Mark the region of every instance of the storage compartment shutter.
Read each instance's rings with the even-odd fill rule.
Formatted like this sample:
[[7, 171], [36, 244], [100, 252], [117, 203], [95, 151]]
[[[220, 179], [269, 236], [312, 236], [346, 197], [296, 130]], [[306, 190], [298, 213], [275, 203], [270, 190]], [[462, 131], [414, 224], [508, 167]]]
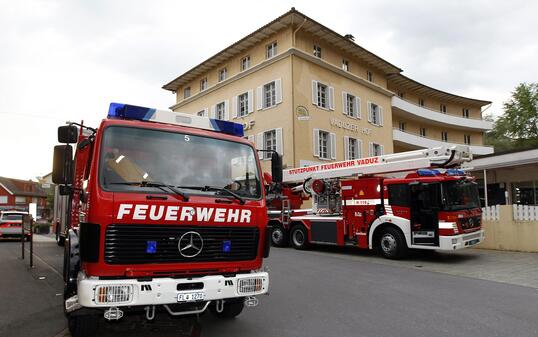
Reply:
[[347, 92], [342, 92], [342, 113], [346, 115], [348, 114], [347, 97]]
[[312, 82], [312, 104], [317, 105], [318, 105], [318, 98], [317, 100], [318, 92], [318, 82], [314, 80]]
[[331, 155], [331, 159], [336, 159], [336, 137], [335, 133], [330, 133], [330, 141]]
[[333, 87], [329, 87], [328, 93], [329, 107], [330, 110], [334, 110], [334, 89]]
[[282, 97], [282, 82], [280, 78], [275, 80], [276, 99], [276, 104], [277, 104], [281, 103], [283, 98]]
[[238, 96], [233, 96], [232, 103], [232, 117], [233, 119], [237, 118], [237, 110]]
[[[264, 133], [263, 132], [256, 134], [256, 149], [260, 150], [264, 150], [263, 149]], [[264, 152], [258, 152], [259, 159], [263, 159], [264, 155]]]
[[262, 110], [263, 108], [263, 95], [262, 86], [258, 86], [260, 87], [257, 87], [257, 98], [256, 96], [257, 102], [257, 110]]
[[313, 129], [313, 152], [314, 156], [319, 157], [319, 129]]
[[253, 91], [252, 89], [248, 91], [248, 112], [249, 114], [253, 112], [253, 104], [254, 98]]
[[282, 132], [282, 128], [277, 128], [276, 131], [276, 150], [278, 154], [283, 155], [283, 145]]
[[344, 158], [345, 160], [349, 160], [349, 150], [348, 152], [349, 146], [349, 138], [348, 136], [344, 136]]

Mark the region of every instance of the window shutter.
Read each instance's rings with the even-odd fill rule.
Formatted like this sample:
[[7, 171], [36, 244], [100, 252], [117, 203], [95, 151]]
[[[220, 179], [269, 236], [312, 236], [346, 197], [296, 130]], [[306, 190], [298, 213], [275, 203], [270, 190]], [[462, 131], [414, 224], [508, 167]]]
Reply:
[[262, 86], [258, 86], [260, 87], [257, 87], [257, 110], [262, 110], [263, 108], [263, 93]]
[[210, 118], [215, 118], [216, 105], [212, 105], [210, 111]]
[[384, 153], [384, 146], [382, 145], [380, 145], [380, 150], [381, 154], [379, 155], [383, 155]]
[[334, 89], [333, 87], [329, 87], [328, 93], [329, 107], [330, 110], [334, 110]]
[[280, 78], [275, 80], [276, 99], [276, 104], [278, 104], [282, 102], [282, 82]]
[[367, 101], [367, 106], [368, 118], [368, 122], [372, 123], [372, 113], [371, 102], [369, 101]]
[[346, 115], [348, 114], [347, 97], [347, 92], [342, 92], [342, 113]]
[[356, 114], [356, 117], [360, 119], [362, 118], [361, 113], [361, 101], [359, 97], [355, 97]]
[[349, 160], [349, 138], [348, 136], [344, 136], [344, 160]]
[[282, 128], [277, 128], [276, 131], [276, 150], [278, 154], [283, 155], [283, 145], [282, 132]]
[[203, 116], [205, 117], [209, 117], [209, 110], [208, 108], [204, 108], [203, 111]]
[[373, 143], [371, 142], [369, 142], [369, 151], [368, 149], [369, 153], [368, 156], [371, 157], [373, 156]]
[[383, 126], [383, 109], [380, 105], [378, 108], [379, 114], [379, 121], [378, 125]]
[[318, 97], [317, 99], [318, 93], [318, 82], [314, 80], [312, 82], [312, 104], [317, 105], [318, 105]]
[[225, 114], [224, 118], [227, 122], [230, 118], [229, 113], [229, 101], [227, 98], [224, 102], [224, 106]]
[[[261, 150], [263, 149], [263, 147], [264, 133], [262, 132], [263, 133], [258, 133], [256, 136], [256, 149]], [[258, 152], [259, 159], [263, 159], [264, 155], [264, 152]]]
[[358, 139], [357, 140], [357, 158], [361, 158], [363, 157], [362, 148], [362, 140]]
[[330, 133], [330, 144], [331, 154], [330, 154], [331, 159], [336, 159], [336, 137], [335, 133]]
[[232, 117], [233, 119], [237, 118], [237, 116], [238, 96], [233, 96], [232, 103]]
[[313, 152], [314, 156], [319, 157], [319, 129], [313, 129]]
[[253, 144], [255, 144], [255, 135], [248, 135], [247, 139], [249, 139], [247, 140]]
[[248, 91], [248, 112], [249, 114], [253, 112], [253, 102], [254, 98], [253, 91], [252, 89]]

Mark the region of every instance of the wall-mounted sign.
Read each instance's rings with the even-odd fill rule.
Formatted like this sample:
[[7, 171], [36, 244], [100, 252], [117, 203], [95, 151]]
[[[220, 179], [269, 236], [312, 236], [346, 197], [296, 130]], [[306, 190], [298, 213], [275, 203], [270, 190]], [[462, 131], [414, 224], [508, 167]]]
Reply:
[[243, 124], [243, 128], [244, 130], [248, 130], [252, 129], [255, 124], [255, 121], [253, 120], [248, 121], [241, 124]]
[[366, 135], [370, 135], [372, 132], [371, 128], [361, 127], [356, 124], [340, 120], [340, 119], [335, 118], [331, 118], [330, 120], [331, 126], [332, 126], [344, 129], [352, 132], [361, 133]]
[[308, 120], [310, 119], [309, 112], [307, 108], [303, 106], [297, 106], [296, 109], [297, 120]]

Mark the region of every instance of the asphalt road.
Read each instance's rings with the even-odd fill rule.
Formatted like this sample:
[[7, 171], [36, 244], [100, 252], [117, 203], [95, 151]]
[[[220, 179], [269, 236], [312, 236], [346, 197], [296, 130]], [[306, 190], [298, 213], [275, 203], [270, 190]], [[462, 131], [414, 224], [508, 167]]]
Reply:
[[[427, 271], [415, 262], [422, 257], [412, 257], [412, 263], [386, 263], [369, 253], [343, 251], [336, 249], [317, 249], [313, 251], [301, 251], [273, 248], [267, 263], [270, 269], [270, 296], [262, 296], [258, 307], [246, 309], [236, 320], [220, 321], [207, 314], [202, 316], [199, 321], [171, 319], [162, 314], [154, 324], [130, 318], [118, 324], [103, 324], [100, 328], [100, 336], [303, 336], [479, 336], [519, 336], [538, 337], [538, 290], [534, 287], [517, 285], [452, 274], [449, 270], [465, 270], [468, 261], [479, 264], [481, 259], [487, 262], [487, 254], [479, 254], [471, 259], [447, 258], [447, 254], [435, 254], [424, 257], [422, 264], [440, 263], [446, 271]], [[36, 268], [29, 270], [19, 258], [20, 245], [13, 242], [0, 242], [0, 304], [0, 336], [69, 336], [63, 316], [61, 298], [62, 284], [60, 276], [62, 250], [53, 243], [46, 242], [36, 243]]]

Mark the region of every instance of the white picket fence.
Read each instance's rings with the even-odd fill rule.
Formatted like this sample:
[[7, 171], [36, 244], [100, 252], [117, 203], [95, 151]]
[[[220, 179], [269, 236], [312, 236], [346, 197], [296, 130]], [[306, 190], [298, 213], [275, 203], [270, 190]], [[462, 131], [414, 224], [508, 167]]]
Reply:
[[534, 221], [538, 220], [538, 206], [530, 205], [522, 205], [514, 204], [513, 207], [513, 217], [515, 221]]
[[482, 216], [483, 220], [490, 221], [499, 221], [500, 217], [500, 205], [492, 205], [494, 206], [483, 207], [482, 210]]

